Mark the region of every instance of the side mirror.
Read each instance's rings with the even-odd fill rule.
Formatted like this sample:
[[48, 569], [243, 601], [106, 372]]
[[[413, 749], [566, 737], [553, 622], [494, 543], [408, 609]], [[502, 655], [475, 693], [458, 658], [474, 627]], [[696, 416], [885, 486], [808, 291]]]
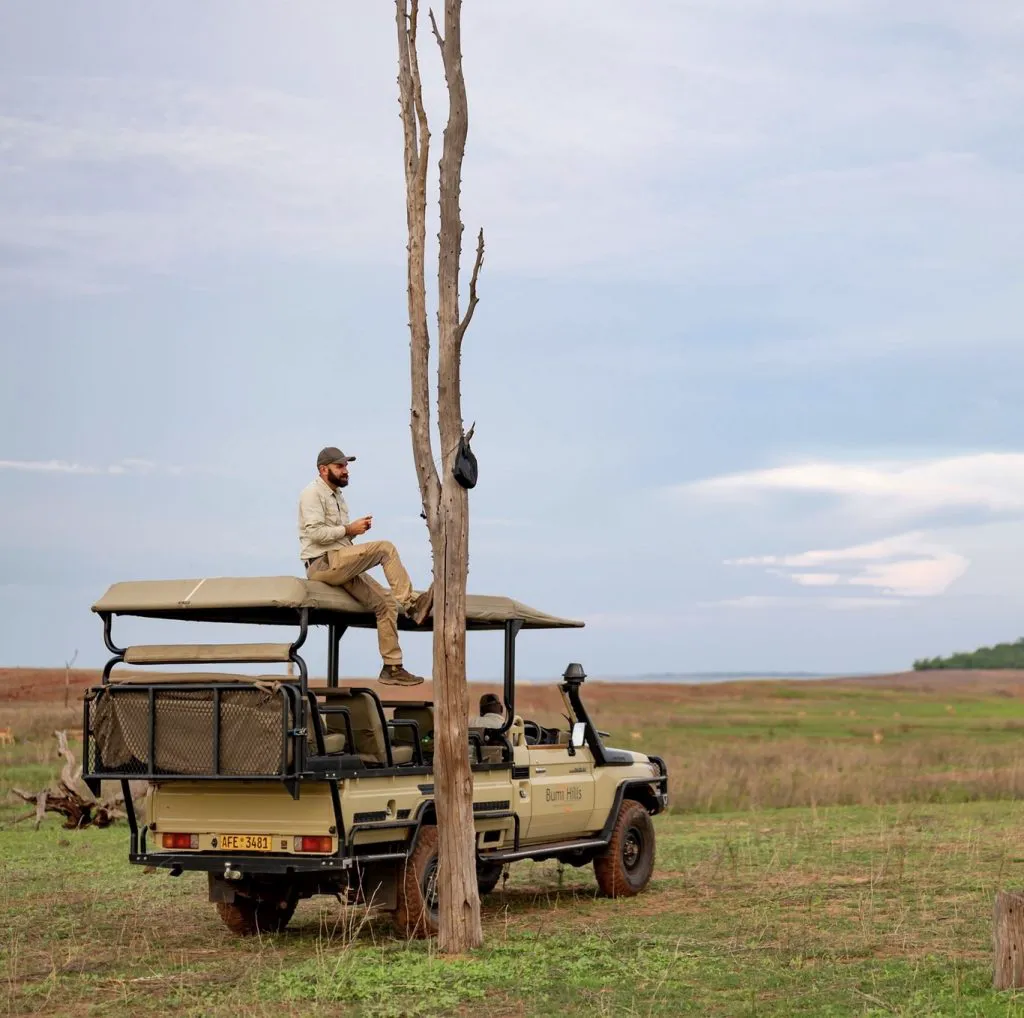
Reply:
[[584, 722], [576, 722], [573, 726], [571, 736], [571, 746], [576, 749], [581, 748], [585, 745], [586, 725]]

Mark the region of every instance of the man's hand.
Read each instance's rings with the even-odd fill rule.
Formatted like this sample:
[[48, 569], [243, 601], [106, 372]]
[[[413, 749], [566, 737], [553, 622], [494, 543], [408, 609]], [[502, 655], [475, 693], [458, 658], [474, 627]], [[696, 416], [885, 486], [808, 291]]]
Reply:
[[367, 532], [372, 526], [372, 516], [366, 516], [350, 522], [347, 526], [347, 534], [350, 536], [358, 536]]

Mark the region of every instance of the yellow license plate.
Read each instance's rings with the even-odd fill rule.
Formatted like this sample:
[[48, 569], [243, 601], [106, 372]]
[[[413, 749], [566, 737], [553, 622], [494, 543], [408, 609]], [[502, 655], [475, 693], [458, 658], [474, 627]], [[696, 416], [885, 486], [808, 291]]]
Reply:
[[246, 834], [242, 835], [232, 834], [217, 835], [217, 847], [222, 850], [231, 851], [273, 851], [272, 837], [268, 835], [256, 835]]

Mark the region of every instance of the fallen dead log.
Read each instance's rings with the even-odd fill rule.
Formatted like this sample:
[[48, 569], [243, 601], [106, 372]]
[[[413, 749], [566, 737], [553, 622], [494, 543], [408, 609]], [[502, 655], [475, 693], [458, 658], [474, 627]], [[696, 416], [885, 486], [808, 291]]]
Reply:
[[101, 801], [91, 791], [82, 779], [82, 766], [76, 766], [74, 755], [68, 745], [66, 731], [57, 731], [56, 735], [58, 742], [57, 753], [65, 760], [60, 776], [55, 784], [37, 793], [32, 793], [16, 788], [11, 789], [14, 795], [36, 807], [32, 812], [15, 819], [14, 824], [34, 817], [37, 830], [47, 812], [57, 813], [65, 818], [64, 829], [76, 829], [89, 826], [106, 827], [117, 819], [126, 817], [123, 795], [119, 794]]

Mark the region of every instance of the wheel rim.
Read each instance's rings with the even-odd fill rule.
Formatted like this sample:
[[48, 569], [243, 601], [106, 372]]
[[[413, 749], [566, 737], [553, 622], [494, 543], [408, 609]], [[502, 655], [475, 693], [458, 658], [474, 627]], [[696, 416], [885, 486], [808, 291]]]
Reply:
[[643, 856], [644, 840], [642, 832], [637, 827], [631, 827], [627, 830], [622, 847], [622, 861], [626, 870], [632, 872], [639, 866]]
[[437, 879], [438, 860], [435, 855], [428, 863], [425, 869], [422, 881], [423, 904], [426, 912], [435, 920], [438, 914]]

